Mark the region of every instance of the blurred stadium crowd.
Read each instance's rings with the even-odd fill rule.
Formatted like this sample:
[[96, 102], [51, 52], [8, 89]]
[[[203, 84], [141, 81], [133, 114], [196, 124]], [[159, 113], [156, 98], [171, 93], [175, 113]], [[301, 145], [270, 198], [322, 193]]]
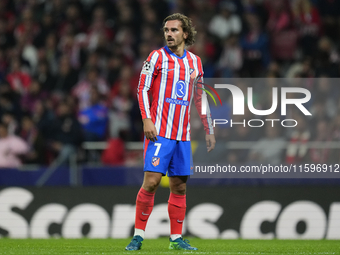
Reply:
[[[327, 149], [309, 149], [305, 147], [289, 147], [283, 151], [281, 146], [274, 146], [283, 141], [327, 141], [340, 139], [340, 115], [339, 90], [326, 81], [315, 83], [315, 78], [339, 77], [340, 1], [334, 0], [187, 0], [0, 0], [0, 167], [18, 167], [22, 162], [49, 165], [57, 156], [66, 159], [84, 141], [111, 141], [111, 157], [106, 157], [108, 163], [122, 163], [120, 156], [114, 157], [127, 141], [143, 141], [143, 129], [136, 96], [136, 90], [142, 64], [150, 52], [163, 46], [162, 21], [169, 13], [180, 12], [191, 17], [198, 32], [195, 45], [188, 49], [200, 56], [204, 65], [205, 77], [265, 77], [273, 79], [283, 77], [300, 77], [309, 79], [305, 86], [315, 95], [309, 107], [314, 115], [310, 120], [298, 115], [300, 125], [287, 134], [278, 128], [264, 130], [260, 135], [249, 128], [217, 129], [217, 137], [223, 137], [235, 141], [259, 141], [255, 149], [229, 153], [228, 160], [234, 162], [256, 161], [277, 163], [282, 162], [293, 163], [307, 161], [322, 163], [340, 159]], [[269, 87], [263, 86], [262, 92], [257, 94], [257, 108], [267, 109], [271, 102]], [[20, 161], [16, 154], [23, 154]]]

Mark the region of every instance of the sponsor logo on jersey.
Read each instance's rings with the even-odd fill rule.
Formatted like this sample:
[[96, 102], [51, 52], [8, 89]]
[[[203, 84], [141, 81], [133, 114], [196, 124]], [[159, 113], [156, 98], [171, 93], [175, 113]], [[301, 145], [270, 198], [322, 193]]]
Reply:
[[166, 98], [165, 102], [166, 101], [168, 103], [176, 104], [181, 105], [187, 106], [189, 105], [189, 101], [184, 100], [180, 100], [171, 98]]
[[186, 85], [185, 81], [181, 80], [177, 81], [177, 82], [175, 86], [176, 86], [175, 90], [176, 88], [176, 96], [179, 98], [183, 98], [186, 94]]

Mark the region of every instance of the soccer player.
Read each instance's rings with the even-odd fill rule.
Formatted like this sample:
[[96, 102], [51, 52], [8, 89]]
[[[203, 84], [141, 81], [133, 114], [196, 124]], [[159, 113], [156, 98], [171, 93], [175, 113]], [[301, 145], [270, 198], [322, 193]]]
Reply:
[[[184, 15], [177, 13], [164, 18], [163, 29], [166, 45], [161, 49], [153, 51], [144, 63], [140, 77], [137, 94], [142, 117], [145, 137], [144, 144], [144, 180], [141, 188], [138, 193], [136, 201], [135, 231], [134, 236], [126, 250], [140, 250], [143, 241], [146, 225], [154, 204], [154, 196], [162, 177], [167, 173], [169, 177], [170, 189], [170, 196], [168, 202], [168, 212], [170, 220], [170, 244], [169, 249], [182, 250], [198, 250], [182, 239], [182, 226], [186, 210], [186, 184], [188, 177], [192, 172], [190, 134], [190, 112], [191, 102], [193, 98], [206, 132], [206, 140], [208, 153], [214, 149], [215, 141], [209, 108], [206, 103], [206, 114], [201, 114], [201, 105], [202, 97], [207, 97], [203, 89], [197, 89], [203, 80], [202, 64], [200, 58], [184, 48], [194, 43], [196, 33], [189, 18]], [[153, 96], [150, 109], [149, 93]]]

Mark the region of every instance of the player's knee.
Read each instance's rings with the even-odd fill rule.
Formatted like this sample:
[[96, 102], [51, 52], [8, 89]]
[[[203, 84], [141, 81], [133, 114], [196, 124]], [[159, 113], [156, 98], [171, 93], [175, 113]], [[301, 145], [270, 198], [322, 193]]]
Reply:
[[155, 192], [159, 184], [159, 181], [154, 179], [150, 179], [152, 180], [148, 180], [144, 182], [143, 187], [143, 188], [149, 192]]
[[186, 193], [186, 186], [185, 184], [181, 184], [179, 185], [172, 185], [171, 190], [172, 193], [180, 195], [185, 195]]

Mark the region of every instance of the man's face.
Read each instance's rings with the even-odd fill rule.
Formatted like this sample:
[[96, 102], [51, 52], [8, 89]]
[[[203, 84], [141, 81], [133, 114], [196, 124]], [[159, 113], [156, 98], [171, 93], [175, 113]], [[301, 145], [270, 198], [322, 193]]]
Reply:
[[165, 23], [163, 30], [164, 32], [164, 36], [168, 47], [171, 48], [176, 48], [182, 45], [182, 43], [184, 47], [185, 41], [185, 40], [187, 37], [187, 33], [184, 33], [182, 28], [181, 25], [181, 21], [177, 20], [170, 20]]

